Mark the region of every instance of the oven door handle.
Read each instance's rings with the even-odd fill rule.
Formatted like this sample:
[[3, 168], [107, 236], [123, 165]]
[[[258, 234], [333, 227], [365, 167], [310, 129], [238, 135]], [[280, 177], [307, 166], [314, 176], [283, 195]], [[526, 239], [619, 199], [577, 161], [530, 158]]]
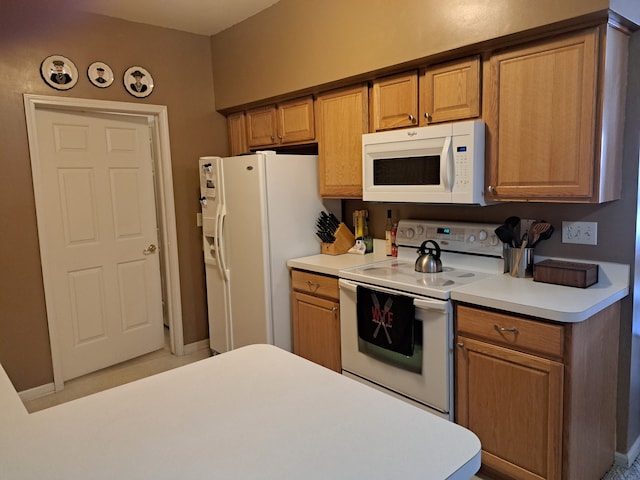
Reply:
[[361, 286], [384, 293], [412, 298], [413, 298], [414, 307], [425, 310], [431, 310], [448, 313], [451, 309], [451, 305], [450, 301], [434, 299], [427, 297], [418, 296], [411, 294], [383, 287], [361, 284], [344, 279], [339, 279], [339, 287], [354, 293], [357, 291], [357, 287]]

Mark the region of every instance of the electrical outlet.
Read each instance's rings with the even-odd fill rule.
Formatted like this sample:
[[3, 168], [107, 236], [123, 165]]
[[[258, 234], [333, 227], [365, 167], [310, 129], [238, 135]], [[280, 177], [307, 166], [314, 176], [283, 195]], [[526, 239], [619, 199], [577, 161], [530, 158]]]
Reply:
[[597, 222], [574, 222], [562, 221], [562, 242], [565, 243], [592, 245], [597, 245]]
[[197, 212], [196, 225], [198, 227], [202, 227], [202, 214], [201, 212]]

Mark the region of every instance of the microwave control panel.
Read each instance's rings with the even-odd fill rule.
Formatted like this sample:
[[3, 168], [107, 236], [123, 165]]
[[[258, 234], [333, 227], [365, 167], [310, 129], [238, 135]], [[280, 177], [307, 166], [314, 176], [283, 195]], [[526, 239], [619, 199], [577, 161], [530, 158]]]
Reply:
[[454, 146], [454, 158], [455, 180], [455, 188], [464, 188], [471, 184], [472, 165], [471, 167], [469, 163], [468, 147], [464, 145]]

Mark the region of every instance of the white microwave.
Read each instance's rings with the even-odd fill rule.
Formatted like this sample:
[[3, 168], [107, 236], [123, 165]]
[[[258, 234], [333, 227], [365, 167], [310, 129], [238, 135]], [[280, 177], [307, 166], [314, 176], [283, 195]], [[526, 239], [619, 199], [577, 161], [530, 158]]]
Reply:
[[485, 205], [484, 192], [484, 170], [485, 126], [483, 121], [475, 120], [422, 127], [364, 134], [362, 138], [363, 164], [363, 200], [366, 201]]

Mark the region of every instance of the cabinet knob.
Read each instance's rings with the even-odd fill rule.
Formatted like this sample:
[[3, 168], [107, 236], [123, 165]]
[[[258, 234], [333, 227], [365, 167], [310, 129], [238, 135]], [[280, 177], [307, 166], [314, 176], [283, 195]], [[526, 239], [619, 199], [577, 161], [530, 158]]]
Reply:
[[283, 135], [278, 135], [279, 140], [282, 141], [283, 139]]
[[464, 343], [460, 342], [458, 342], [457, 345], [458, 348], [463, 349], [464, 347]]
[[275, 141], [275, 137], [272, 135], [271, 134], [270, 138], [272, 142]]
[[432, 118], [431, 114], [430, 114], [426, 112], [425, 111], [424, 116], [427, 121], [431, 121], [432, 119]]
[[494, 187], [491, 185], [489, 185], [487, 189], [488, 191], [491, 195], [495, 195], [496, 192]]
[[412, 115], [410, 114], [408, 117], [409, 121], [413, 124], [416, 124], [417, 122], [416, 118]]

